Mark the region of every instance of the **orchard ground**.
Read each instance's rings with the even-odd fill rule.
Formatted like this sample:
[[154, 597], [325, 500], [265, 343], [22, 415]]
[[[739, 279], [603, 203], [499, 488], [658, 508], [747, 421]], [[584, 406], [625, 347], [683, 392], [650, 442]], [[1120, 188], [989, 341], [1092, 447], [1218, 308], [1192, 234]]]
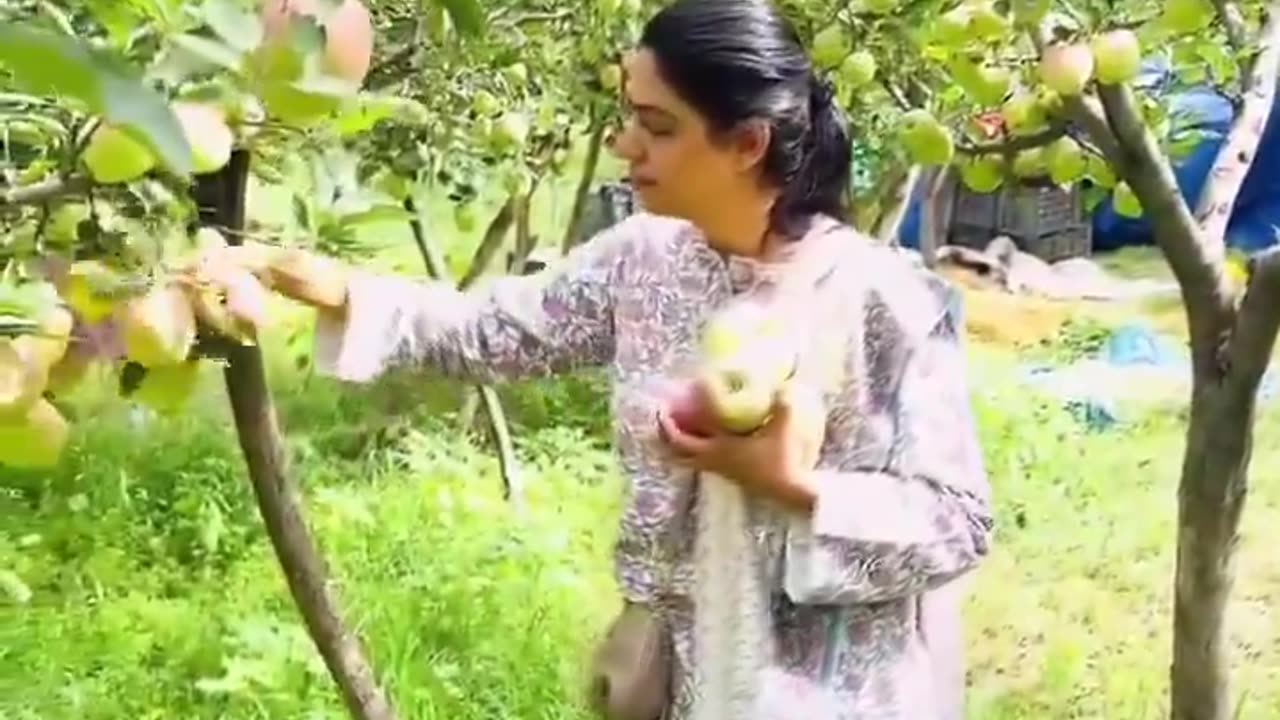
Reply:
[[[266, 347], [273, 385], [312, 526], [340, 582], [343, 603], [406, 719], [586, 718], [573, 696], [590, 643], [615, 606], [609, 558], [622, 483], [610, 455], [605, 385], [594, 375], [504, 387], [529, 490], [531, 514], [515, 519], [503, 504], [493, 453], [457, 439], [453, 415], [462, 389], [450, 383], [395, 377], [369, 388], [350, 388], [310, 375], [307, 316], [282, 304]], [[73, 399], [74, 445], [58, 472], [37, 476], [0, 472], [0, 570], [8, 570], [0, 596], [0, 716], [3, 720], [285, 718], [337, 720], [346, 716], [298, 618], [256, 514], [218, 373], [209, 368], [198, 406], [176, 418], [151, 418], [116, 399], [107, 376], [86, 384]], [[969, 611], [970, 717], [981, 720], [1104, 718], [1140, 720], [1165, 717], [1176, 484], [1184, 429], [1182, 412], [1154, 412], [1126, 428], [1091, 433], [1057, 405], [1010, 383], [1015, 363], [1028, 356], [1065, 362], [1088, 350], [1099, 328], [1141, 315], [1175, 335], [1183, 332], [1180, 308], [1172, 302], [1140, 307], [1093, 308], [1023, 302], [1022, 337], [1006, 337], [976, 314], [971, 350], [974, 395], [997, 504], [999, 531], [993, 554], [974, 577]], [[1231, 621], [1241, 720], [1272, 718], [1280, 700], [1280, 628], [1270, 610], [1280, 601], [1280, 566], [1269, 559], [1280, 540], [1280, 491], [1265, 469], [1280, 467], [1280, 411], [1270, 409], [1261, 418]], [[390, 269], [420, 274], [406, 227], [371, 227], [363, 239], [387, 248], [377, 262]], [[567, 209], [568, 187], [540, 193], [534, 224], [553, 243]], [[459, 272], [479, 232], [459, 238], [442, 199], [431, 214]], [[1164, 272], [1152, 250], [1109, 257], [1107, 263], [1137, 275]], [[276, 192], [261, 190], [253, 194], [253, 214], [267, 221], [288, 210]], [[970, 308], [1009, 300], [975, 294]]]

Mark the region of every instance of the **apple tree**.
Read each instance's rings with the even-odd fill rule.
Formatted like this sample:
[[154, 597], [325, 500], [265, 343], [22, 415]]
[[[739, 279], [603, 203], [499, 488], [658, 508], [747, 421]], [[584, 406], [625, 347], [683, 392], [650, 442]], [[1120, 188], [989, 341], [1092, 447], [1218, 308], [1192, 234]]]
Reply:
[[[1232, 273], [1225, 246], [1225, 228], [1274, 103], [1280, 55], [1280, 4], [1255, 0], [1008, 0], [856, 0], [852, 2], [790, 3], [798, 16], [807, 19], [815, 62], [832, 72], [864, 138], [884, 138], [871, 148], [882, 172], [862, 220], [868, 227], [892, 226], [915, 178], [931, 178], [930, 192], [949, 171], [976, 192], [994, 192], [1006, 183], [1037, 178], [1064, 187], [1079, 185], [1090, 205], [1109, 195], [1117, 214], [1148, 217], [1155, 237], [1179, 284], [1188, 322], [1194, 375], [1189, 424], [1180, 484], [1171, 678], [1170, 716], [1178, 720], [1226, 720], [1232, 716], [1224, 615], [1233, 580], [1233, 557], [1245, 501], [1257, 391], [1280, 329], [1280, 248], [1250, 257], [1243, 272]], [[1189, 204], [1176, 185], [1172, 164], [1204, 137], [1193, 119], [1170, 111], [1168, 92], [1209, 82], [1232, 100], [1236, 114], [1201, 195]], [[1168, 68], [1162, 83], [1139, 82], [1146, 62]], [[928, 256], [927, 226], [922, 233], [922, 248]]]
[[[355, 635], [344, 624], [323, 563], [308, 532], [288, 466], [256, 338], [265, 324], [266, 289], [250, 273], [206, 264], [190, 271], [191, 260], [207, 247], [253, 241], [265, 250], [290, 239], [263, 235], [245, 225], [245, 190], [250, 171], [278, 177], [294, 160], [316, 170], [311, 202], [296, 202], [308, 243], [340, 251], [358, 224], [404, 210], [392, 196], [375, 192], [335, 193], [332, 179], [344, 170], [331, 148], [360, 132], [362, 118], [389, 108], [412, 123], [426, 114], [412, 102], [362, 90], [372, 65], [378, 21], [360, 0], [245, 0], [57, 3], [19, 0], [0, 7], [0, 263], [0, 462], [15, 468], [43, 469], [57, 462], [70, 434], [62, 398], [91, 365], [110, 365], [118, 374], [121, 393], [164, 414], [182, 409], [203, 363], [222, 364], [236, 428], [264, 523], [302, 617], [353, 716], [370, 720], [396, 717]], [[442, 4], [449, 17], [475, 17], [479, 6], [463, 0]]]

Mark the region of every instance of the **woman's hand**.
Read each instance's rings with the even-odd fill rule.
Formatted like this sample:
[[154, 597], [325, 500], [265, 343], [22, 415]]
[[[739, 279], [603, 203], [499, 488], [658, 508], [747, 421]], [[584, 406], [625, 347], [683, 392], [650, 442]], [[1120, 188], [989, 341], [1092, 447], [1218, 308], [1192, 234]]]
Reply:
[[723, 433], [704, 437], [683, 432], [665, 411], [658, 412], [659, 432], [679, 463], [697, 470], [715, 473], [737, 483], [749, 492], [781, 502], [793, 508], [808, 511], [813, 507], [814, 493], [807, 478], [817, 462], [825, 435], [826, 413], [821, 396], [814, 390], [795, 382], [784, 385], [776, 395], [770, 420], [755, 432], [745, 436]]
[[254, 243], [244, 245], [219, 247], [204, 253], [198, 263], [204, 268], [234, 266], [252, 272], [264, 285], [290, 299], [323, 311], [337, 312], [346, 309], [348, 271], [340, 262], [309, 251], [291, 248], [280, 248]]

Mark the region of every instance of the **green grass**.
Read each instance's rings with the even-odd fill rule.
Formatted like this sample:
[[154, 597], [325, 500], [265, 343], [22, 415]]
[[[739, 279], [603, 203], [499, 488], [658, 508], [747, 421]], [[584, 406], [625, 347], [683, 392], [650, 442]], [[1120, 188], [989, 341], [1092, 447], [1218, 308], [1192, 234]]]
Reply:
[[[373, 661], [406, 719], [587, 718], [576, 702], [586, 654], [614, 605], [609, 556], [622, 485], [609, 450], [604, 385], [596, 376], [522, 383], [504, 389], [530, 494], [530, 513], [517, 519], [502, 502], [493, 453], [459, 436], [452, 414], [461, 390], [446, 383], [398, 376], [362, 389], [311, 377], [305, 365], [306, 333], [292, 337], [283, 330], [266, 345], [294, 472], [350, 621], [368, 642]], [[0, 472], [0, 564], [31, 589], [28, 604], [15, 603], [0, 586], [0, 720], [344, 718], [341, 704], [300, 623], [256, 514], [216, 371], [210, 368], [197, 409], [173, 419], [151, 419], [114, 398], [106, 378], [88, 384], [73, 400], [75, 444], [64, 467], [44, 475]], [[1165, 409], [1108, 432], [1088, 432], [1064, 410], [1011, 384], [1016, 359], [1008, 350], [974, 346], [972, 372], [981, 433], [996, 498], [999, 527], [993, 554], [972, 579], [969, 611], [970, 717], [976, 720], [1154, 719], [1163, 717], [1167, 683], [1174, 500], [1184, 417]], [[1268, 612], [1280, 598], [1280, 566], [1269, 560], [1280, 537], [1280, 494], [1267, 469], [1280, 467], [1280, 412], [1270, 409], [1259, 422], [1253, 490], [1246, 515], [1230, 622], [1242, 720], [1269, 720], [1280, 703], [1280, 631]], [[1039, 361], [1066, 362], [1096, 348], [1099, 326], [1082, 319], [1033, 352]], [[449, 247], [465, 247], [466, 238], [444, 237]], [[410, 270], [411, 255], [387, 260]], [[281, 311], [286, 328], [301, 316]]]

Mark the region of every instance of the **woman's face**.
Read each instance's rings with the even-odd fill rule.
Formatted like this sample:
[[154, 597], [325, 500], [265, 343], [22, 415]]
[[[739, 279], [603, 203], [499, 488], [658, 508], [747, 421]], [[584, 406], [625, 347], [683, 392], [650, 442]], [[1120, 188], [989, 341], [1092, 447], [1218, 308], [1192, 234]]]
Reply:
[[630, 182], [648, 212], [697, 222], [720, 207], [728, 208], [755, 184], [755, 165], [762, 149], [757, 134], [732, 133], [726, 141], [713, 143], [707, 124], [699, 112], [681, 98], [661, 77], [655, 56], [647, 48], [630, 53], [623, 63], [625, 73], [624, 102], [630, 118], [612, 143], [614, 153], [629, 164]]

